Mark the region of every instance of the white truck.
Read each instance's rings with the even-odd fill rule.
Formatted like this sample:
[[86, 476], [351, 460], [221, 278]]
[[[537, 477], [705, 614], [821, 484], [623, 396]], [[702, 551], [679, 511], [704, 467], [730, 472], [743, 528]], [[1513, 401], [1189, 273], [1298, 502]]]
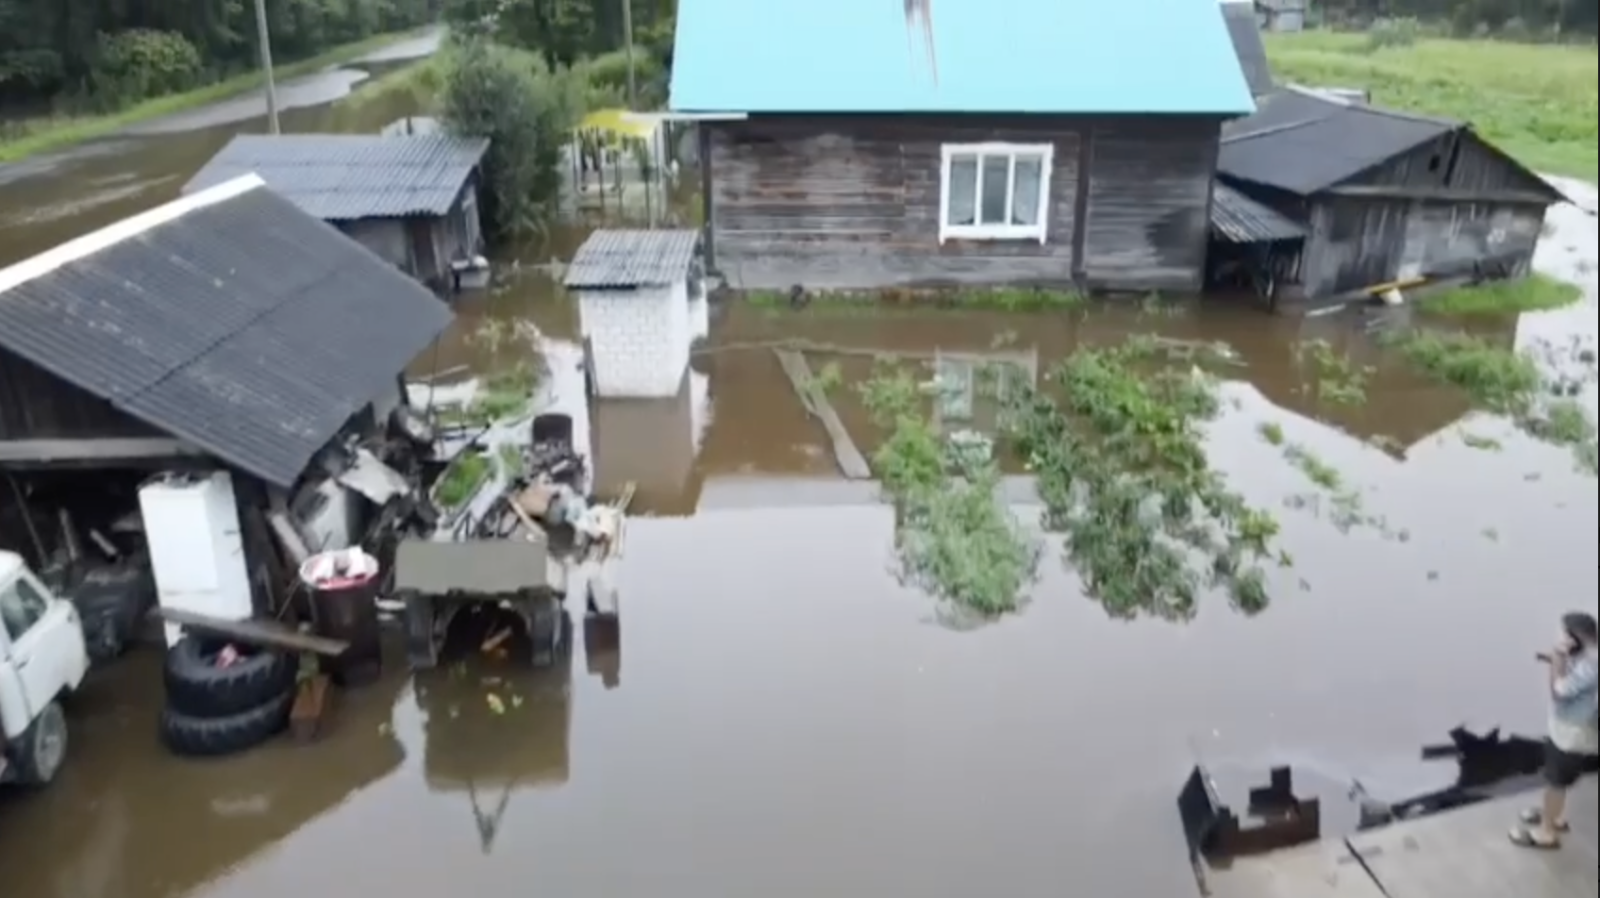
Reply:
[[55, 778], [67, 754], [67, 721], [60, 701], [82, 683], [91, 664], [77, 608], [46, 588], [16, 553], [0, 550], [0, 781], [43, 786]]

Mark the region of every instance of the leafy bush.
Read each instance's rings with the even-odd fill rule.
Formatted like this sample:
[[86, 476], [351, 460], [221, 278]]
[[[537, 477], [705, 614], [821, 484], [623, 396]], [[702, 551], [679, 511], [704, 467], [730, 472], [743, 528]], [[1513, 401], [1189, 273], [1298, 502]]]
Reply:
[[1422, 27], [1416, 18], [1383, 18], [1374, 22], [1368, 31], [1367, 40], [1367, 48], [1372, 51], [1395, 47], [1408, 47], [1416, 44], [1422, 34]]
[[198, 81], [203, 69], [202, 57], [194, 44], [179, 33], [147, 29], [133, 29], [113, 34], [99, 34], [94, 86], [103, 98], [115, 102], [136, 101], [177, 92], [190, 88]]
[[484, 162], [483, 214], [490, 233], [502, 240], [537, 233], [549, 219], [550, 207], [560, 198], [562, 149], [583, 110], [577, 83], [567, 72], [552, 72], [533, 54], [516, 51], [481, 39], [470, 38], [453, 48], [446, 63], [441, 103], [443, 120], [453, 133], [490, 139], [490, 148]]

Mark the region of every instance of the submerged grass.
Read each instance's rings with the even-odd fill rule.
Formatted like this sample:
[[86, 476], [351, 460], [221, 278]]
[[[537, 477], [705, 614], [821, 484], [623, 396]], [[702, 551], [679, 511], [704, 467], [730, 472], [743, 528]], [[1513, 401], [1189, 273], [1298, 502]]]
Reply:
[[1471, 334], [1420, 329], [1395, 335], [1391, 340], [1407, 360], [1431, 377], [1463, 390], [1479, 408], [1511, 419], [1523, 432], [1545, 442], [1572, 450], [1579, 469], [1591, 475], [1597, 474], [1596, 425], [1579, 403], [1567, 395], [1573, 388], [1560, 379], [1548, 377], [1536, 359], [1528, 354], [1502, 348]]
[[772, 311], [802, 311], [824, 314], [878, 314], [894, 311], [925, 311], [932, 309], [1016, 312], [1042, 312], [1080, 309], [1088, 305], [1088, 299], [1076, 291], [1027, 288], [984, 288], [955, 291], [925, 291], [894, 289], [819, 293], [771, 291], [748, 291], [743, 294], [745, 302], [754, 307]]
[[1423, 296], [1418, 303], [1419, 307], [1432, 314], [1456, 316], [1499, 315], [1564, 308], [1575, 303], [1582, 297], [1582, 290], [1578, 286], [1541, 275], [1535, 274], [1524, 279], [1491, 282], [1478, 285], [1461, 287]]

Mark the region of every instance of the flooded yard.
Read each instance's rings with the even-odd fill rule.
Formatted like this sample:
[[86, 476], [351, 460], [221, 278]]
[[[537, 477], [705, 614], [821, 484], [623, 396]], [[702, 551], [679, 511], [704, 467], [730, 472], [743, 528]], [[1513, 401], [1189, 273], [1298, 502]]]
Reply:
[[[738, 304], [719, 308], [675, 399], [594, 401], [592, 435], [600, 492], [638, 484], [621, 577], [624, 664], [578, 653], [569, 672], [535, 674], [475, 664], [411, 677], [396, 645], [383, 681], [341, 697], [331, 732], [314, 747], [279, 744], [218, 764], [172, 758], [157, 743], [161, 658], [143, 649], [99, 673], [73, 705], [72, 759], [47, 791], [0, 791], [0, 859], [8, 893], [33, 898], [264, 898], [343, 895], [353, 880], [372, 895], [548, 895], [576, 898], [885, 896], [1048, 898], [1064, 894], [1182, 896], [1196, 893], [1175, 808], [1176, 792], [1194, 762], [1302, 765], [1324, 778], [1404, 795], [1417, 785], [1416, 750], [1460, 723], [1536, 734], [1544, 725], [1543, 678], [1531, 659], [1561, 614], [1600, 595], [1600, 494], [1568, 449], [1536, 441], [1377, 346], [1368, 333], [1403, 325], [1407, 308], [1298, 320], [1220, 304], [1173, 306], [1132, 302], [1109, 308], [1028, 313]], [[991, 362], [1040, 378], [1072, 351], [1139, 334], [1233, 349], [1204, 448], [1234, 489], [1276, 516], [1291, 567], [1269, 569], [1270, 608], [1249, 618], [1211, 594], [1187, 624], [1108, 616], [1049, 542], [1025, 610], [961, 631], [938, 621], [932, 601], [894, 577], [895, 517], [871, 483], [840, 480], [824, 431], [797, 402], [772, 348], [804, 343], [814, 367], [838, 370], [837, 408], [866, 453], [882, 436], [852, 392], [877, 354], [913, 359], [971, 382], [943, 413], [954, 427], [987, 427], [995, 413], [977, 380]], [[5, 252], [20, 258], [169, 196], [233, 132], [231, 126], [157, 138], [128, 137], [122, 151], [72, 158], [57, 176], [0, 181]], [[529, 324], [570, 352], [581, 331], [575, 305], [534, 262], [569, 258], [577, 240], [567, 233], [520, 265], [503, 264], [495, 289], [460, 300], [456, 325], [409, 373], [452, 380], [519, 363], [480, 335]], [[1572, 369], [1591, 417], [1596, 313], [1593, 214], [1563, 206], [1539, 265], [1585, 285], [1585, 301], [1564, 310], [1473, 320], [1467, 329], [1492, 345], [1547, 353]], [[1369, 371], [1360, 403], [1331, 401], [1304, 352], [1319, 345]], [[1294, 446], [1333, 470], [1359, 501], [1365, 526], [1338, 527], [1336, 498], [1285, 455]], [[369, 130], [409, 110], [369, 110], [359, 125], [327, 107], [285, 112], [285, 130]], [[1022, 521], [1038, 520], [1023, 466], [1007, 458], [1008, 492]]]

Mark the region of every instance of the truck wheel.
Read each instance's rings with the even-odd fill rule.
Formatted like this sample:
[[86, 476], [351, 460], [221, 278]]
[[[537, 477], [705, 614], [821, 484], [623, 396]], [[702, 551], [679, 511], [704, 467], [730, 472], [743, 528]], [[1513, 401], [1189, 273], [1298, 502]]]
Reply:
[[183, 713], [170, 706], [163, 709], [160, 722], [162, 740], [174, 754], [191, 757], [213, 757], [237, 753], [261, 744], [279, 733], [286, 727], [294, 696], [293, 691], [287, 691], [261, 705], [232, 715], [220, 717], [198, 717]]
[[42, 786], [51, 782], [60, 770], [67, 753], [68, 729], [65, 715], [59, 701], [51, 701], [21, 736], [16, 747], [17, 780], [30, 785]]
[[216, 663], [216, 655], [228, 643], [224, 640], [185, 635], [168, 651], [165, 662], [164, 683], [168, 707], [182, 715], [203, 718], [228, 718], [259, 707], [292, 690], [298, 674], [298, 658], [278, 652], [237, 646], [242, 655], [237, 661], [224, 667]]

